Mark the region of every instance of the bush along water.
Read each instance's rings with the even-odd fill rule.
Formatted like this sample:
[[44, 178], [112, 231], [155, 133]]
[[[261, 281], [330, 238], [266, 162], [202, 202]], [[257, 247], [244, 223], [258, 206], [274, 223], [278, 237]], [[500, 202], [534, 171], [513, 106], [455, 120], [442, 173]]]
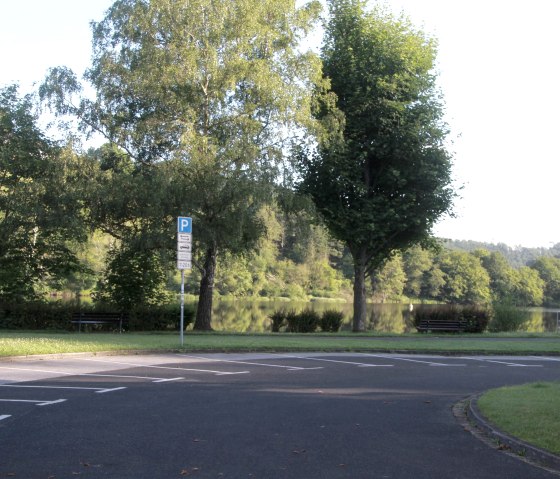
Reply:
[[344, 313], [333, 310], [325, 310], [322, 315], [311, 309], [306, 309], [297, 314], [294, 310], [288, 311], [283, 309], [274, 312], [270, 317], [272, 324], [272, 332], [279, 332], [282, 330], [286, 332], [303, 333], [311, 333], [317, 331], [318, 328], [325, 332], [338, 332], [344, 320]]
[[510, 300], [507, 299], [500, 302], [497, 302], [492, 305], [493, 315], [488, 328], [490, 332], [513, 332], [521, 330], [526, 322], [531, 318], [529, 312], [519, 308]]
[[446, 308], [439, 307], [432, 310], [428, 309], [416, 311], [414, 315], [414, 325], [418, 328], [423, 322], [428, 321], [435, 323], [439, 322], [446, 323], [453, 322], [459, 324], [459, 332], [478, 333], [484, 332], [488, 326], [491, 316], [491, 312], [487, 307], [475, 305], [450, 305]]
[[[92, 313], [97, 312], [124, 312], [113, 306], [99, 303], [94, 305], [86, 304], [79, 305], [68, 303], [35, 302], [31, 303], [0, 303], [0, 329], [8, 330], [66, 330], [71, 331], [77, 328], [71, 323], [73, 315], [82, 312]], [[161, 306], [136, 306], [125, 311], [128, 315], [129, 320], [124, 330], [137, 331], [155, 331], [178, 330], [180, 319], [180, 305], [163, 305]], [[194, 318], [194, 309], [186, 307], [184, 311], [184, 323], [185, 327], [192, 323]], [[88, 330], [111, 330], [112, 325], [89, 325]]]

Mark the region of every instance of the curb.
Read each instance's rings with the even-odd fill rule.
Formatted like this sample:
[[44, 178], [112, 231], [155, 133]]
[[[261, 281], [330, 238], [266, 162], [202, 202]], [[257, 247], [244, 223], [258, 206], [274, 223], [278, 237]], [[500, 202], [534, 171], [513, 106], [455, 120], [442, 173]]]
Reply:
[[476, 394], [460, 402], [453, 407], [455, 416], [461, 421], [463, 426], [476, 437], [482, 440], [491, 447], [502, 451], [511, 456], [524, 461], [560, 476], [560, 457], [552, 453], [525, 442], [517, 438], [510, 436], [497, 428], [486, 420], [478, 408], [477, 403], [480, 394]]

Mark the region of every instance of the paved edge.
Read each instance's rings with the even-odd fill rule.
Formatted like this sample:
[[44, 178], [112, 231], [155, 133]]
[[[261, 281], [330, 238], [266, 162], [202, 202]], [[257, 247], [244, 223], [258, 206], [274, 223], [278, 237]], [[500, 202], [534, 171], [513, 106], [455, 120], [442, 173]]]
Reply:
[[510, 456], [546, 470], [556, 475], [560, 476], [560, 457], [548, 451], [539, 448], [507, 434], [501, 431], [486, 420], [478, 408], [477, 401], [481, 394], [476, 394], [457, 403], [453, 408], [453, 413], [465, 430], [469, 432], [482, 441], [490, 447], [501, 451]]

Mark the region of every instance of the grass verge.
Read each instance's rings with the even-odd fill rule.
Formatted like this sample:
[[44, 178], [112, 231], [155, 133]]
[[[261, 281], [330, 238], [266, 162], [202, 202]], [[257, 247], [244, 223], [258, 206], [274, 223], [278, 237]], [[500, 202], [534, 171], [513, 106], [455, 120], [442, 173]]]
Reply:
[[[516, 336], [444, 335], [440, 336], [422, 335], [382, 336], [357, 334], [353, 335], [343, 334], [252, 334], [194, 333], [190, 332], [184, 335], [184, 349], [202, 351], [377, 351], [389, 352], [395, 351], [449, 354], [457, 353], [498, 354], [543, 354], [560, 355], [560, 335], [554, 334], [535, 337]], [[178, 333], [126, 333], [122, 334], [100, 333], [85, 333], [15, 332], [2, 331], [0, 335], [0, 356], [11, 356], [66, 353], [138, 350], [176, 350], [180, 348]]]
[[560, 455], [560, 382], [547, 383], [539, 382], [518, 386], [501, 388], [489, 391], [479, 398], [478, 406], [486, 418], [506, 433], [551, 452]]

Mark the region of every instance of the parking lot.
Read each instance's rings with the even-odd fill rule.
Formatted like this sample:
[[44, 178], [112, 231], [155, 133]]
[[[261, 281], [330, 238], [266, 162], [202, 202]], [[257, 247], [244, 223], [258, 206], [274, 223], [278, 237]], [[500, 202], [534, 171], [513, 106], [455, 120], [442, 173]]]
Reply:
[[202, 477], [257, 478], [549, 478], [555, 475], [490, 448], [462, 428], [451, 411], [454, 404], [463, 398], [493, 387], [542, 380], [560, 380], [560, 358], [552, 357], [439, 356], [350, 353], [301, 353], [297, 354], [182, 354], [107, 356], [76, 355], [59, 358], [32, 358], [0, 361], [0, 477], [11, 477], [56, 479], [73, 477], [146, 478]]

